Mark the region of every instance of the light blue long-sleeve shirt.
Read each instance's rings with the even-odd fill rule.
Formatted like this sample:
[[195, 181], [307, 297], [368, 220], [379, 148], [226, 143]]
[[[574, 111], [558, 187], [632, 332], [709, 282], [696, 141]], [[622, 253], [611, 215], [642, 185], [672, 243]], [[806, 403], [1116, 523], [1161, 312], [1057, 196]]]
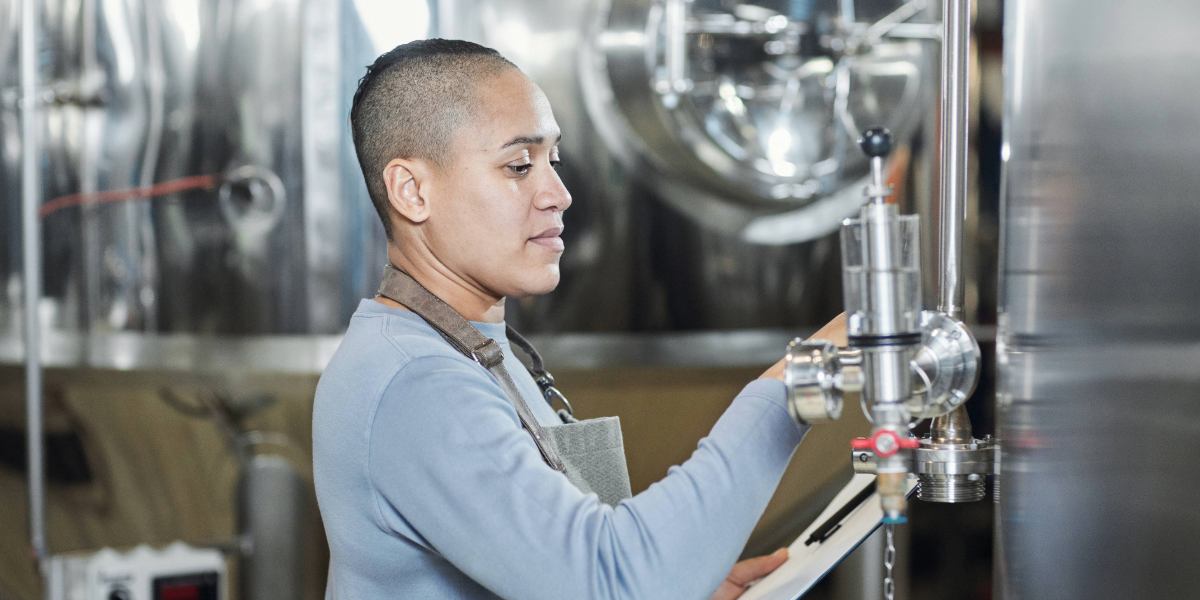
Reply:
[[[327, 598], [339, 600], [505, 598], [512, 600], [589, 600], [593, 599], [706, 600], [726, 577], [767, 504], [804, 432], [787, 414], [784, 385], [775, 379], [753, 381], [737, 396], [688, 461], [670, 469], [667, 477], [614, 508], [580, 492], [566, 477], [547, 466], [496, 379], [487, 370], [458, 353], [416, 314], [364, 299], [351, 320], [347, 333], [317, 386], [313, 423], [314, 475], [319, 504], [331, 552]], [[473, 323], [483, 334], [496, 340], [504, 349], [506, 366], [539, 421], [549, 426], [560, 422], [510, 348], [502, 324]]]

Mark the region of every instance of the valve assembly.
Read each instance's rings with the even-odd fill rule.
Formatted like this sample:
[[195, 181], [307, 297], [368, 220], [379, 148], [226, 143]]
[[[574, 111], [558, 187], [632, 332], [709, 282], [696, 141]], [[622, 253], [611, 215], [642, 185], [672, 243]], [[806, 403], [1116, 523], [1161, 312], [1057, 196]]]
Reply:
[[[877, 128], [865, 131], [858, 145], [871, 159], [872, 178], [864, 193], [871, 199], [855, 218], [845, 220], [841, 230], [844, 299], [849, 347], [841, 349], [828, 340], [794, 340], [787, 349], [785, 373], [790, 412], [797, 421], [808, 424], [826, 422], [840, 418], [846, 393], [861, 393], [863, 411], [874, 426], [870, 436], [852, 441], [852, 459], [856, 472], [875, 473], [886, 523], [904, 522], [907, 498], [905, 478], [918, 477], [920, 499], [938, 502], [963, 502], [983, 499], [985, 476], [993, 472], [994, 449], [990, 439], [974, 439], [964, 405], [979, 380], [980, 349], [971, 331], [951, 313], [922, 310], [919, 252], [919, 216], [899, 214], [898, 205], [886, 201], [892, 193], [883, 176], [883, 161], [893, 147], [889, 132]], [[934, 418], [928, 437], [918, 440], [910, 431], [917, 421]]]

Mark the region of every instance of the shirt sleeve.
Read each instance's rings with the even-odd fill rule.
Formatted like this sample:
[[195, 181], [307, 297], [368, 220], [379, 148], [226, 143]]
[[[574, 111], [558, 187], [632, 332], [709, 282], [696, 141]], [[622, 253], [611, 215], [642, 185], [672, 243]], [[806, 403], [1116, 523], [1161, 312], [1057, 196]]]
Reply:
[[419, 534], [420, 540], [474, 580], [501, 597], [513, 600], [610, 599], [637, 598], [707, 600], [727, 575], [771, 497], [804, 432], [786, 413], [784, 385], [776, 379], [751, 382], [736, 398], [690, 458], [650, 488], [612, 508], [579, 491], [566, 477], [547, 466], [498, 383], [481, 368], [447, 357], [419, 357], [404, 367], [384, 392], [372, 424], [368, 468], [383, 526], [389, 527], [389, 513]]

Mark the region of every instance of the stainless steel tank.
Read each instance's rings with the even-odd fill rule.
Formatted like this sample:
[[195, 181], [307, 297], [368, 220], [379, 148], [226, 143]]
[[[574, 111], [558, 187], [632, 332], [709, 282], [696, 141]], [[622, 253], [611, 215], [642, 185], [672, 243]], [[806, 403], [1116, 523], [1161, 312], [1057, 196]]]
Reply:
[[1009, 0], [1005, 7], [1005, 99], [1001, 308], [998, 339], [1000, 467], [995, 562], [996, 598], [1200, 598], [1193, 578], [1200, 560], [1196, 457], [1200, 451], [1200, 317], [1196, 266], [1200, 251], [1200, 169], [1200, 113], [1194, 105], [1200, 79], [1200, 49], [1194, 32], [1200, 24], [1200, 4], [1167, 0], [1124, 2]]
[[[923, 0], [810, 0], [746, 2], [615, 0], [572, 2], [468, 0], [199, 0], [163, 3], [146, 0], [48, 0], [40, 13], [44, 198], [58, 209], [44, 216], [45, 294], [40, 310], [52, 330], [86, 335], [123, 332], [255, 335], [337, 333], [360, 298], [372, 295], [385, 255], [381, 228], [367, 198], [346, 126], [350, 97], [366, 63], [395, 44], [426, 35], [472, 39], [493, 46], [515, 61], [547, 91], [564, 133], [565, 179], [577, 202], [568, 214], [562, 286], [551, 296], [512, 302], [511, 319], [531, 332], [808, 326], [838, 310], [837, 248], [829, 234], [862, 202], [858, 184], [867, 171], [857, 152], [847, 151], [858, 127], [887, 124], [900, 139], [911, 139], [926, 116], [931, 29]], [[4, 195], [0, 251], [0, 337], [16, 343], [20, 301], [18, 196]], [[16, 69], [0, 72], [0, 135], [5, 139], [0, 181], [7, 190], [18, 188], [20, 155]], [[16, 0], [0, 0], [0, 56], [16, 56]], [[157, 198], [106, 202], [94, 193], [154, 186]]]
[[[240, 334], [337, 332], [359, 298], [368, 294], [383, 260], [380, 232], [368, 203], [365, 207], [347, 128], [348, 99], [354, 84], [342, 62], [363, 65], [361, 22], [352, 2], [339, 0], [195, 1], [50, 0], [41, 4], [41, 137], [45, 208], [62, 207], [44, 216], [45, 285], [44, 316], [55, 329], [91, 333], [118, 331]], [[6, 287], [0, 298], [4, 329], [12, 330], [17, 296], [18, 195], [6, 193], [0, 276]], [[3, 185], [15, 190], [21, 147], [17, 138], [16, 69], [3, 72]], [[17, 38], [11, 18], [19, 2], [0, 2], [0, 55], [13, 54]], [[152, 186], [160, 193], [155, 199], [106, 202], [105, 196], [71, 196]], [[212, 176], [211, 180], [187, 186], [196, 176]]]

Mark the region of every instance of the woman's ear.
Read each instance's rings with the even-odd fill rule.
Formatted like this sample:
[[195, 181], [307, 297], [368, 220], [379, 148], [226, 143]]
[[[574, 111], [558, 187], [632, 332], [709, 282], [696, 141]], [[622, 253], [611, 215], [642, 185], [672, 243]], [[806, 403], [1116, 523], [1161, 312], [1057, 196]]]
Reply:
[[415, 161], [397, 158], [390, 161], [383, 170], [383, 175], [389, 203], [402, 217], [415, 224], [424, 222], [429, 216], [429, 203], [420, 195], [421, 178], [428, 171]]

